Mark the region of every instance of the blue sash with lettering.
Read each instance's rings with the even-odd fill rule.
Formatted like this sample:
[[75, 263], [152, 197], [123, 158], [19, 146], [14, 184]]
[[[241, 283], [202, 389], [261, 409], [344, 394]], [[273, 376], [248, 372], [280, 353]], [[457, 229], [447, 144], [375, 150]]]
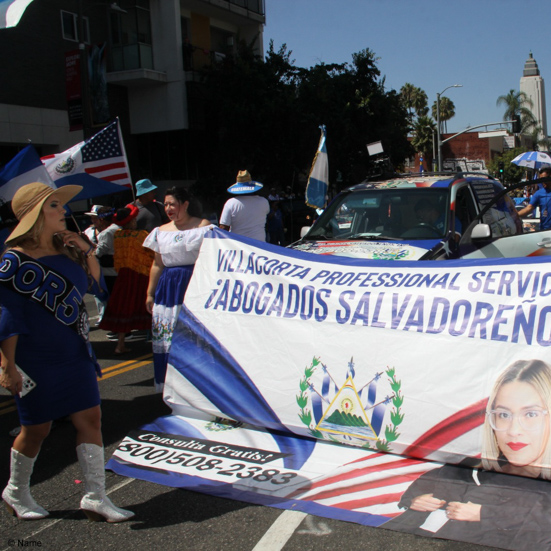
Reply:
[[89, 324], [87, 311], [82, 296], [76, 286], [62, 274], [19, 251], [11, 250], [4, 254], [0, 268], [0, 284], [40, 306], [50, 313], [56, 321], [68, 327], [74, 331], [84, 340], [90, 357], [97, 363], [89, 339]]

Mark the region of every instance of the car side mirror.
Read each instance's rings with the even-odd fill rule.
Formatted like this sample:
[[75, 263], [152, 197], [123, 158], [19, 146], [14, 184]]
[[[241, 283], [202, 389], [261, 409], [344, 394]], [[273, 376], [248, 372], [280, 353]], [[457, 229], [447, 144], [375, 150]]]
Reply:
[[490, 226], [488, 224], [480, 223], [473, 228], [471, 235], [471, 240], [486, 240], [491, 238], [492, 234]]
[[308, 232], [311, 228], [311, 226], [304, 226], [303, 228], [302, 226], [300, 233], [300, 237], [303, 238]]

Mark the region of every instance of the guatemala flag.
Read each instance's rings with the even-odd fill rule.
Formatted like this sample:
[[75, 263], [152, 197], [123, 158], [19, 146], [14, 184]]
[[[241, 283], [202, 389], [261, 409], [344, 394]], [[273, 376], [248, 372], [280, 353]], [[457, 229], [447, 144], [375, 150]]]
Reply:
[[326, 126], [320, 126], [321, 134], [318, 150], [314, 158], [307, 185], [306, 192], [306, 205], [316, 208], [324, 209], [326, 205], [326, 199], [328, 188], [328, 157], [326, 147]]
[[25, 10], [32, 0], [0, 0], [0, 28], [6, 28], [15, 27], [19, 22]]

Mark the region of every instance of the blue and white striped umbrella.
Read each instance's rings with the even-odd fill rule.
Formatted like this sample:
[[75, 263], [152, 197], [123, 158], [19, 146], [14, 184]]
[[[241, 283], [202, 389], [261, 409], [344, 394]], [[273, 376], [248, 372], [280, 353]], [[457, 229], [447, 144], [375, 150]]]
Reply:
[[544, 167], [551, 167], [551, 156], [545, 152], [537, 151], [531, 151], [520, 154], [510, 162], [517, 165], [533, 169], [538, 170]]

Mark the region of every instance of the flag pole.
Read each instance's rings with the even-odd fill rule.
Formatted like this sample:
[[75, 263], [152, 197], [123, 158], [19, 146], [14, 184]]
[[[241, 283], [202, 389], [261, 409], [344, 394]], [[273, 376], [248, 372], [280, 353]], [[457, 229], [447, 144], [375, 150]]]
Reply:
[[133, 203], [135, 203], [136, 199], [134, 185], [133, 185], [129, 167], [123, 138], [122, 137], [122, 132], [120, 126], [120, 121], [118, 115], [116, 118], [119, 137], [120, 142], [123, 155], [127, 165], [128, 177], [130, 181], [131, 191], [132, 191]]

